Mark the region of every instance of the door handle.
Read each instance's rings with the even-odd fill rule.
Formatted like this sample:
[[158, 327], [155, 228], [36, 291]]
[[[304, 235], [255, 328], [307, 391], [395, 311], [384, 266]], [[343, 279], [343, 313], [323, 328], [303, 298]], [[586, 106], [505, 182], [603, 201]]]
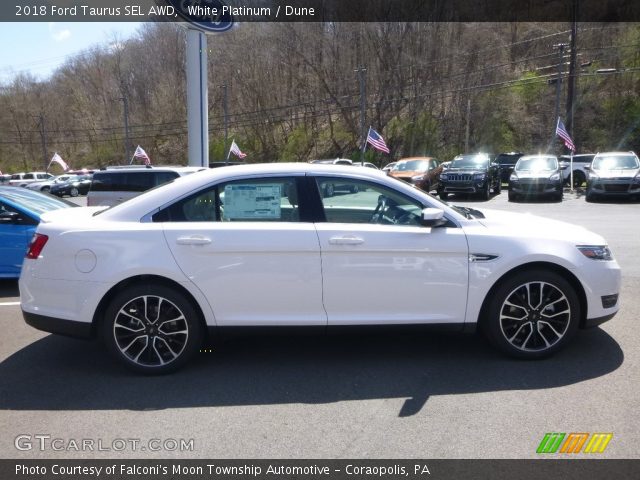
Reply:
[[206, 245], [212, 242], [210, 238], [202, 236], [189, 236], [185, 237], [178, 237], [176, 242], [180, 245]]
[[329, 238], [329, 243], [333, 245], [358, 245], [364, 243], [364, 239], [359, 237], [353, 236], [338, 236]]

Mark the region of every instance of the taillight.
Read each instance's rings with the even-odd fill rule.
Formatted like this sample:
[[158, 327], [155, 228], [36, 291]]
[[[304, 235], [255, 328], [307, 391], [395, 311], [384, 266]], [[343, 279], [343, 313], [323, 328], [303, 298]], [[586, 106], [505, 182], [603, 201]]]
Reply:
[[28, 252], [27, 250], [26, 258], [31, 259], [37, 259], [44, 247], [48, 240], [48, 236], [43, 234], [35, 233], [29, 245]]

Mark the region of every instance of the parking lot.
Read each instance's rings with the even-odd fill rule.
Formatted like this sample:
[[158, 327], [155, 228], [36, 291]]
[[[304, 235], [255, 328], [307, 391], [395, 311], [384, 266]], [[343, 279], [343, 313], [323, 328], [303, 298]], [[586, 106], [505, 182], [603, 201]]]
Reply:
[[[494, 208], [541, 215], [581, 225], [606, 237], [623, 272], [620, 312], [613, 320], [596, 329], [579, 332], [575, 341], [553, 358], [531, 363], [504, 358], [477, 336], [434, 334], [417, 336], [273, 337], [239, 338], [202, 351], [198, 359], [182, 371], [170, 376], [140, 377], [119, 368], [97, 343], [48, 335], [25, 325], [20, 312], [17, 281], [0, 281], [0, 320], [5, 330], [0, 343], [0, 425], [4, 434], [0, 442], [0, 458], [531, 458], [546, 432], [608, 432], [614, 435], [602, 458], [638, 458], [640, 408], [637, 381], [640, 376], [640, 334], [635, 326], [640, 305], [640, 257], [636, 250], [640, 236], [639, 202], [586, 203], [582, 195], [567, 193], [563, 202], [509, 203], [504, 192], [487, 202], [452, 197], [451, 203], [483, 208]], [[32, 439], [32, 448], [16, 448], [16, 438], [25, 435]], [[394, 298], [393, 286], [381, 280], [379, 294]], [[72, 448], [75, 443], [86, 439], [95, 441], [94, 448]], [[34, 441], [36, 434], [61, 440], [57, 443]], [[182, 439], [193, 448], [172, 448]], [[72, 200], [83, 203], [84, 196]]]

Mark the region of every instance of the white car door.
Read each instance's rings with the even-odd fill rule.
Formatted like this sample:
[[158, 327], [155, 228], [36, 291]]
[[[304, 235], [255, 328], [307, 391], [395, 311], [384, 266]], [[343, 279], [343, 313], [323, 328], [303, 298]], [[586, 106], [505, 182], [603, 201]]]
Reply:
[[[355, 192], [322, 199], [326, 221], [316, 225], [320, 242], [322, 261], [324, 305], [327, 312], [329, 325], [368, 324], [413, 324], [417, 323], [440, 324], [464, 323], [468, 284], [468, 245], [463, 230], [452, 225], [432, 228], [420, 225], [422, 204], [404, 194], [380, 185], [354, 180], [340, 179], [341, 184], [352, 180]], [[324, 181], [336, 183], [336, 179], [318, 178], [320, 192]]]
[[318, 238], [313, 223], [299, 221], [296, 182], [294, 177], [238, 180], [215, 186], [176, 203], [164, 211], [164, 231], [166, 240], [181, 270], [208, 298], [219, 326], [326, 325], [327, 319], [322, 304], [322, 286]]

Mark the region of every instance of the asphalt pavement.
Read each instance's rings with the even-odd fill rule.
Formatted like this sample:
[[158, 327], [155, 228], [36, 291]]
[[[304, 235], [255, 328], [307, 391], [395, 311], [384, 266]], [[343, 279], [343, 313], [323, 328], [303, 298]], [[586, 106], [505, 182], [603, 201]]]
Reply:
[[[532, 213], [582, 225], [606, 237], [623, 270], [622, 307], [617, 316], [603, 327], [580, 332], [568, 347], [552, 358], [533, 362], [511, 360], [500, 355], [477, 336], [434, 334], [416, 336], [270, 337], [238, 338], [203, 352], [185, 369], [170, 376], [140, 377], [118, 367], [98, 343], [48, 335], [26, 326], [20, 314], [17, 281], [0, 281], [0, 321], [3, 327], [0, 353], [0, 458], [537, 458], [537, 447], [547, 432], [614, 433], [604, 454], [576, 454], [571, 458], [640, 458], [639, 418], [640, 338], [637, 313], [640, 309], [639, 203], [627, 202], [586, 203], [581, 195], [567, 193], [563, 202], [508, 203], [505, 192], [486, 202], [453, 197], [450, 203]], [[394, 290], [381, 281], [379, 293], [394, 301]]]

